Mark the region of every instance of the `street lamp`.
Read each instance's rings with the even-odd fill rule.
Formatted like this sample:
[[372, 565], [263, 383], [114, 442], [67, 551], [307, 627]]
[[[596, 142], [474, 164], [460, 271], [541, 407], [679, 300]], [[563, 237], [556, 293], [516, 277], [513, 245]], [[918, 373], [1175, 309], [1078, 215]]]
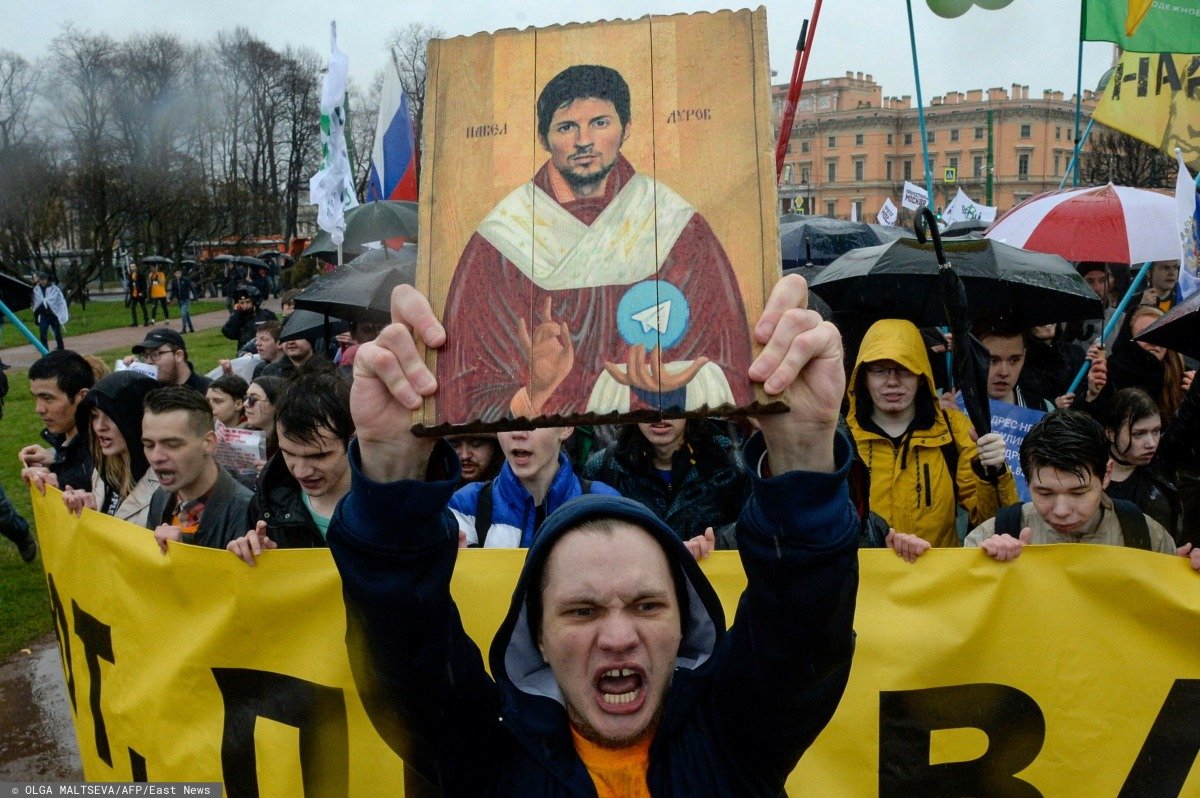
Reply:
[[802, 177], [799, 187], [800, 189], [800, 194], [804, 199], [804, 213], [810, 215], [814, 215], [814, 211], [812, 206], [813, 202], [813, 188], [806, 177]]

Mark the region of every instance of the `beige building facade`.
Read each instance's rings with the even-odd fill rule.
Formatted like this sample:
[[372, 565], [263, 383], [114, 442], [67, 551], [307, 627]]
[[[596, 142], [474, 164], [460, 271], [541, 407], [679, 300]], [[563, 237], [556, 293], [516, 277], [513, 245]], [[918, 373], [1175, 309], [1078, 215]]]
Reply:
[[[926, 186], [918, 111], [910, 96], [884, 97], [882, 87], [868, 74], [847, 72], [845, 77], [805, 81], [779, 186], [780, 210], [846, 218], [874, 222], [879, 209], [888, 197], [899, 208], [904, 180]], [[1031, 96], [1028, 86], [1014, 84], [1009, 88], [974, 89], [931, 98], [924, 112], [934, 192], [929, 205], [936, 210], [943, 209], [961, 187], [975, 203], [996, 206], [1001, 214], [1021, 201], [1042, 192], [1057, 189], [1071, 161], [1074, 143], [1075, 99], [1057, 91], [1043, 91], [1040, 97]], [[772, 87], [774, 121], [777, 135], [787, 94], [786, 84]], [[1080, 128], [1084, 130], [1099, 96], [1085, 90]], [[988, 172], [992, 177], [989, 199]]]

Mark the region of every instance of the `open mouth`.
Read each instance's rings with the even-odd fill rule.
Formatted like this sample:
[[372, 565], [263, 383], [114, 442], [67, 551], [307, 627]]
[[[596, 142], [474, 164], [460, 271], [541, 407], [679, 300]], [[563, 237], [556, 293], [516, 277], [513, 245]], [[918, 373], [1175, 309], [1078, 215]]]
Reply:
[[618, 667], [601, 671], [594, 680], [597, 702], [603, 711], [615, 714], [632, 714], [641, 709], [645, 702], [645, 675], [640, 667]]
[[513, 465], [527, 465], [532, 462], [533, 454], [532, 450], [516, 449], [510, 450], [509, 458]]

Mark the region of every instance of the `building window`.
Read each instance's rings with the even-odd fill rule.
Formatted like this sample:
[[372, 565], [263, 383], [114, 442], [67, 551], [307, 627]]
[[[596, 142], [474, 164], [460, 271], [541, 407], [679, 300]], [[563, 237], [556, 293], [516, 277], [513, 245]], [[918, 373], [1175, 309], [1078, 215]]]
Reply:
[[836, 136], [829, 136], [827, 142], [827, 148], [836, 148], [837, 144], [837, 140]]
[[1019, 138], [1031, 138], [1031, 124], [1021, 124], [1019, 130]]
[[947, 166], [952, 169], [955, 170], [955, 174], [957, 174], [959, 165], [959, 157], [949, 157], [948, 160]]
[[913, 134], [910, 132], [904, 134], [903, 143], [906, 145], [911, 145], [913, 142]]
[[863, 221], [863, 200], [856, 200], [851, 202], [852, 208], [852, 217], [859, 221]]
[[811, 178], [811, 170], [810, 166], [806, 165], [801, 167], [800, 172], [800, 179], [802, 183], [809, 183]]
[[903, 163], [903, 179], [911, 181], [912, 177], [912, 168], [913, 162], [910, 160], [905, 160]]
[[950, 132], [950, 141], [955, 142], [959, 141], [960, 133], [959, 129], [952, 129]]
[[885, 162], [886, 180], [888, 181], [893, 181], [893, 162], [889, 160]]
[[974, 127], [974, 140], [984, 140], [985, 129], [982, 127]]
[[826, 203], [826, 216], [831, 218], [835, 217], [836, 213], [836, 200], [827, 200]]
[[935, 131], [927, 131], [926, 135], [926, 139], [927, 143], [935, 143]]
[[1061, 140], [1062, 136], [1062, 128], [1059, 126], [1055, 126], [1055, 136], [1056, 140]]
[[810, 153], [810, 143], [807, 139], [801, 142], [801, 153]]
[[832, 183], [837, 183], [837, 161], [829, 161], [827, 164], [827, 182]]
[[856, 133], [855, 136], [855, 146], [862, 146], [864, 143], [864, 133]]
[[1061, 155], [1057, 153], [1054, 155], [1053, 166], [1053, 175], [1057, 177], [1060, 173], [1060, 163]]
[[894, 135], [890, 133], [886, 137], [886, 143], [889, 147], [893, 145]]
[[979, 155], [973, 157], [973, 177], [980, 178], [984, 176], [984, 156], [977, 156]]
[[854, 166], [855, 180], [860, 182], [865, 179], [865, 161], [860, 159], [854, 162]]
[[1029, 174], [1029, 160], [1030, 156], [1026, 152], [1018, 155], [1018, 180], [1028, 180]]

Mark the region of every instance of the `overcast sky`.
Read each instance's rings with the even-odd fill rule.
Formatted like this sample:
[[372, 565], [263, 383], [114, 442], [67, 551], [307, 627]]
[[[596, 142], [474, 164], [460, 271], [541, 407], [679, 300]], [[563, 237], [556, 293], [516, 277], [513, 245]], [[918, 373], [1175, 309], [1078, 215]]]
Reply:
[[[46, 54], [50, 42], [67, 22], [84, 31], [105, 32], [120, 40], [136, 32], [167, 31], [192, 41], [210, 41], [216, 33], [242, 24], [274, 46], [307, 45], [327, 54], [329, 14], [336, 13], [340, 46], [349, 56], [352, 76], [364, 84], [386, 63], [386, 34], [413, 21], [439, 27], [451, 35], [553, 24], [738, 7], [736, 3], [699, 0], [576, 0], [570, 3], [525, 0], [297, 0], [8, 0], [0, 30], [0, 46], [34, 60]], [[924, 0], [913, 0], [923, 99], [950, 91], [1028, 84], [1032, 97], [1047, 89], [1060, 90], [1070, 97], [1076, 85], [1080, 1], [1076, 0], [1013, 0], [1007, 8], [993, 12], [976, 7], [951, 21], [933, 15]], [[806, 79], [838, 77], [851, 70], [872, 74], [887, 96], [916, 95], [904, 1], [892, 0], [829, 0], [822, 7]], [[777, 2], [767, 2], [771, 62], [779, 83], [787, 81], [802, 20], [812, 13], [813, 1]], [[1111, 60], [1112, 45], [1088, 42], [1084, 49], [1083, 86], [1093, 88]]]

